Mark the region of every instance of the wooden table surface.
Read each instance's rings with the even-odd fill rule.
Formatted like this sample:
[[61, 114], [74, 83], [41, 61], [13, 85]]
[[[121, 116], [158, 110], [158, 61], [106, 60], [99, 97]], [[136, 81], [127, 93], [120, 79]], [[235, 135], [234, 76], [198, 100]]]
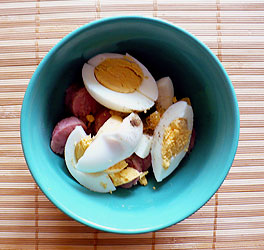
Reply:
[[[128, 249], [245, 249], [264, 249], [264, 0], [245, 1], [237, 0], [139, 0], [133, 1], [111, 0], [37, 0], [0, 0], [0, 249], [111, 249], [115, 250]], [[163, 18], [189, 31], [203, 41], [219, 58], [230, 76], [238, 98], [241, 117], [241, 132], [238, 150], [230, 172], [222, 186], [206, 205], [189, 218], [178, 224], [166, 229], [152, 233], [136, 235], [119, 235], [102, 232], [77, 223], [61, 212], [43, 195], [34, 182], [25, 163], [20, 142], [19, 124], [21, 104], [30, 78], [40, 61], [57, 42], [68, 33], [80, 26], [93, 20], [111, 16], [131, 14]]]

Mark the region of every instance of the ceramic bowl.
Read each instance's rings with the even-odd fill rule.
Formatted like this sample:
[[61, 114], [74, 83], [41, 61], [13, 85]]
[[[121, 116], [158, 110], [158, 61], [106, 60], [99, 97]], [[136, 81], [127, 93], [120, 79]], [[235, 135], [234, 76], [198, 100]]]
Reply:
[[[23, 149], [26, 161], [33, 177], [40, 188], [50, 201], [62, 211], [74, 219], [88, 226], [109, 232], [124, 233], [143, 233], [161, 229], [177, 223], [191, 215], [206, 203], [218, 189], [224, 180], [232, 164], [237, 147], [239, 135], [239, 115], [238, 106], [234, 90], [226, 72], [216, 56], [201, 42], [191, 34], [174, 25], [158, 19], [130, 16], [132, 17], [115, 17], [95, 21], [83, 26], [72, 32], [55, 45], [41, 62], [34, 73], [26, 91], [21, 112], [21, 133]], [[81, 76], [81, 68], [88, 59], [103, 52], [129, 53], [143, 63], [153, 75], [155, 79], [169, 75], [173, 81], [177, 98], [187, 97], [191, 99], [194, 112], [194, 126], [196, 133], [195, 147], [189, 156], [185, 158], [174, 172], [161, 183], [157, 183], [152, 175], [149, 179], [148, 186], [136, 186], [130, 189], [119, 189], [111, 194], [94, 193], [81, 186], [68, 172], [63, 158], [53, 153], [50, 148], [51, 133], [56, 123], [64, 116], [64, 96], [66, 88], [70, 85], [77, 75]]]

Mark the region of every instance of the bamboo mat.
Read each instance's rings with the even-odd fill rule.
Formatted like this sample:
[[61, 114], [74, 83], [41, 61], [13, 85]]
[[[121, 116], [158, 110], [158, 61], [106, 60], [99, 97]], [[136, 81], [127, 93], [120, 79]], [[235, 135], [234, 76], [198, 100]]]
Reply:
[[[111, 249], [115, 250], [128, 249], [231, 249], [264, 249], [264, 1], [258, 0], [190, 0], [137, 0], [133, 1], [111, 0], [48, 0], [44, 1], [24, 0], [0, 0], [0, 249]], [[238, 150], [231, 170], [223, 185], [212, 199], [194, 215], [180, 223], [169, 228], [153, 233], [134, 235], [117, 235], [103, 232], [81, 225], [62, 213], [43, 195], [34, 182], [25, 163], [20, 143], [19, 122], [21, 105], [28, 82], [40, 61], [46, 54], [63, 36], [80, 26], [93, 20], [105, 17], [132, 14], [163, 18], [188, 30], [208, 45], [221, 61], [229, 74], [235, 88], [241, 114], [241, 132]]]

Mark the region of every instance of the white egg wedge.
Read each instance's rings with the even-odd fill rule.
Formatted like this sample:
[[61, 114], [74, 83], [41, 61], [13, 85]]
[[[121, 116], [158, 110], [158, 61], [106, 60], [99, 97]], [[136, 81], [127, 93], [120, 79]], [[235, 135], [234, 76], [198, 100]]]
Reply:
[[[154, 104], [158, 97], [158, 88], [156, 82], [146, 67], [139, 62], [135, 59], [130, 56], [121, 55], [121, 54], [106, 53], [104, 54], [100, 54], [92, 58], [86, 63], [84, 65], [82, 71], [82, 76], [84, 84], [87, 90], [94, 99], [101, 104], [106, 107], [110, 109], [122, 112], [129, 113], [136, 111], [144, 111], [150, 109]], [[144, 76], [140, 85], [134, 92], [130, 93], [121, 93], [110, 89], [104, 86], [99, 82], [97, 80], [94, 73], [96, 67], [107, 58], [111, 59], [114, 58], [121, 58], [132, 61], [136, 62], [142, 71]]]
[[174, 90], [173, 84], [171, 79], [169, 78], [171, 77], [164, 77], [157, 81], [158, 91], [158, 98], [156, 102], [156, 103], [160, 109], [161, 108], [162, 110], [166, 110], [167, 108], [173, 104]]
[[145, 158], [149, 155], [151, 147], [153, 136], [147, 135], [148, 134], [143, 134], [141, 140], [139, 142], [137, 147], [135, 151], [135, 154], [141, 158]]
[[96, 135], [97, 136], [98, 136], [103, 133], [114, 131], [118, 130], [120, 125], [122, 124], [123, 119], [119, 116], [114, 115], [112, 116], [101, 126]]
[[103, 171], [121, 161], [131, 156], [134, 152], [142, 136], [143, 132], [143, 125], [141, 119], [136, 113], [132, 113], [125, 118], [119, 126], [114, 126], [115, 129], [111, 130], [109, 128], [105, 131], [103, 131], [97, 136], [86, 150], [83, 155], [79, 160], [76, 166], [77, 169], [84, 172], [93, 173]]
[[174, 156], [171, 157], [169, 167], [165, 169], [163, 166], [162, 150], [163, 144], [163, 140], [165, 129], [168, 128], [171, 123], [175, 120], [179, 118], [183, 118], [187, 120], [187, 127], [190, 132], [193, 128], [193, 111], [191, 106], [186, 103], [188, 102], [183, 101], [179, 101], [168, 108], [162, 116], [159, 123], [155, 129], [153, 137], [152, 147], [151, 151], [152, 161], [152, 165], [155, 178], [159, 182], [171, 174], [177, 167], [185, 155], [189, 145], [191, 135], [185, 148], [180, 152]]
[[76, 169], [77, 161], [76, 163], [75, 152], [75, 146], [80, 140], [86, 136], [85, 132], [81, 126], [77, 126], [71, 133], [68, 138], [65, 147], [65, 159], [66, 165], [70, 173], [80, 184], [89, 189], [96, 192], [105, 193], [111, 192], [116, 190], [116, 189], [114, 185], [107, 173], [103, 172], [93, 173], [85, 173]]

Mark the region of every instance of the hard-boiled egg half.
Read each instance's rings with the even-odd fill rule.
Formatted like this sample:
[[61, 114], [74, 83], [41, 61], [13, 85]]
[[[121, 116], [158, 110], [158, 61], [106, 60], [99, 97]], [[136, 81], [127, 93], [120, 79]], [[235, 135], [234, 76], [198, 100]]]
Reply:
[[139, 142], [135, 151], [135, 154], [141, 158], [143, 159], [147, 157], [149, 155], [153, 138], [154, 137], [144, 133], [143, 134]]
[[169, 107], [163, 114], [154, 132], [151, 152], [152, 160], [152, 165], [154, 174], [157, 181], [160, 182], [170, 174], [173, 172], [185, 155], [188, 150], [191, 134], [193, 127], [193, 111], [191, 106], [185, 101], [179, 101]]
[[[76, 168], [84, 172], [94, 173], [95, 172], [102, 171], [129, 157], [129, 156], [133, 154], [142, 136], [143, 132], [143, 125], [141, 119], [136, 113], [132, 113], [123, 120], [120, 116], [117, 120], [117, 118], [111, 118], [102, 126], [98, 132], [98, 134], [93, 141], [85, 151], [83, 155], [79, 160], [76, 166]], [[109, 123], [114, 123], [114, 126], [109, 125]]]
[[66, 165], [72, 175], [78, 182], [92, 191], [101, 192], [111, 192], [115, 190], [115, 186], [125, 184], [141, 176], [142, 173], [128, 166], [128, 165], [124, 160], [132, 155], [135, 151], [143, 133], [143, 125], [139, 115], [132, 113], [123, 120], [120, 116], [111, 116], [100, 129], [95, 137], [87, 136], [82, 127], [78, 126], [74, 129], [68, 138], [65, 147], [65, 157]]
[[144, 111], [150, 109], [154, 104], [158, 97], [158, 88], [155, 80], [146, 67], [137, 60], [128, 54], [124, 55], [111, 53], [103, 53], [91, 58], [88, 62], [84, 64], [82, 71], [82, 75], [85, 87], [92, 97], [101, 104], [106, 107], [113, 110], [129, 113], [135, 111]]
[[115, 191], [116, 189], [110, 178], [107, 173], [103, 172], [95, 173], [86, 173], [81, 171], [76, 168], [77, 162], [76, 156], [75, 153], [75, 148], [78, 143], [84, 138], [87, 136], [85, 132], [81, 126], [77, 126], [71, 133], [68, 138], [65, 147], [65, 159], [66, 165], [70, 173], [80, 184], [93, 191], [98, 192], [105, 193]]

